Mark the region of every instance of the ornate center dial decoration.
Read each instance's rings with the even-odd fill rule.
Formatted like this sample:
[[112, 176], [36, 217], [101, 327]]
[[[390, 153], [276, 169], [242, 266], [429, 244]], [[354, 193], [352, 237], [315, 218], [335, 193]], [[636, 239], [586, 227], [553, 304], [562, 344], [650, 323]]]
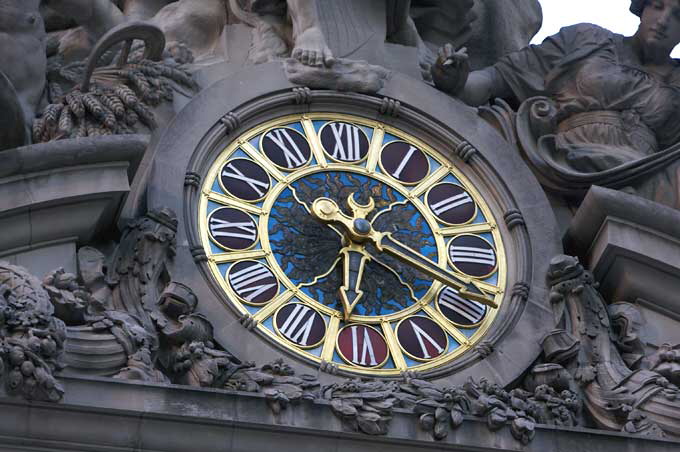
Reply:
[[381, 376], [397, 375], [407, 370], [427, 370], [450, 363], [472, 348], [490, 328], [502, 301], [506, 282], [506, 259], [501, 235], [480, 187], [474, 187], [464, 173], [436, 150], [412, 136], [381, 123], [347, 115], [317, 113], [279, 118], [246, 133], [227, 147], [212, 165], [204, 184], [198, 213], [202, 243], [208, 256], [210, 271], [225, 293], [228, 304], [241, 315], [250, 315], [257, 326], [254, 330], [308, 361], [332, 363], [344, 371]]

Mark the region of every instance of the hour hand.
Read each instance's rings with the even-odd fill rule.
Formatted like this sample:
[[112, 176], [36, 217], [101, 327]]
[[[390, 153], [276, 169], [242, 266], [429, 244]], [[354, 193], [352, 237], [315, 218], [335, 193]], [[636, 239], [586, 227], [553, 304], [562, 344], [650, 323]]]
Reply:
[[343, 257], [344, 278], [343, 283], [339, 290], [344, 309], [344, 320], [348, 321], [354, 308], [362, 298], [364, 294], [360, 287], [366, 263], [370, 261], [370, 257], [361, 245], [352, 242], [340, 251]]
[[478, 302], [496, 309], [498, 305], [493, 298], [486, 295], [476, 288], [470, 279], [457, 276], [447, 270], [442, 268], [432, 261], [393, 238], [389, 233], [384, 233], [376, 244], [376, 248], [380, 251], [390, 255], [401, 261], [407, 265], [417, 269], [423, 273], [449, 286], [458, 290], [460, 295], [470, 300]]

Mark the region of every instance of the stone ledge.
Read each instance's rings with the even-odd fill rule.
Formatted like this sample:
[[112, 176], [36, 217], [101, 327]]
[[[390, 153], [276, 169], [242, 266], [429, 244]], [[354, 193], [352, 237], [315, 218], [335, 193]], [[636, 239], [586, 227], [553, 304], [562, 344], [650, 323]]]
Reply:
[[112, 228], [148, 144], [148, 137], [139, 135], [101, 137], [93, 139], [64, 140], [5, 151], [1, 154], [3, 163], [0, 167], [0, 228], [3, 232], [0, 236], [0, 254], [9, 257], [31, 250], [36, 250], [68, 239], [77, 242], [87, 242], [98, 234]]
[[566, 251], [578, 255], [601, 284], [601, 291], [608, 301], [635, 301], [643, 298], [680, 318], [680, 299], [676, 296], [680, 290], [680, 212], [633, 195], [600, 187], [592, 187], [575, 216], [564, 238]]
[[395, 413], [388, 436], [373, 436], [343, 431], [341, 422], [323, 402], [304, 401], [276, 415], [270, 411], [261, 395], [210, 389], [197, 389], [177, 386], [133, 383], [108, 379], [80, 379], [64, 378], [66, 396], [62, 404], [28, 403], [16, 399], [0, 398], [0, 450], [60, 451], [181, 451], [196, 450], [225, 451], [269, 451], [274, 445], [277, 452], [300, 452], [326, 450], [354, 452], [384, 450], [392, 452], [453, 450], [483, 452], [514, 451], [539, 452], [571, 452], [583, 450], [591, 452], [652, 450], [656, 452], [669, 452], [679, 450], [680, 442], [642, 439], [623, 434], [584, 429], [538, 426], [535, 439], [525, 447], [512, 437], [508, 427], [491, 434], [484, 422], [468, 419], [444, 440], [438, 442], [418, 428], [415, 415], [401, 411]]

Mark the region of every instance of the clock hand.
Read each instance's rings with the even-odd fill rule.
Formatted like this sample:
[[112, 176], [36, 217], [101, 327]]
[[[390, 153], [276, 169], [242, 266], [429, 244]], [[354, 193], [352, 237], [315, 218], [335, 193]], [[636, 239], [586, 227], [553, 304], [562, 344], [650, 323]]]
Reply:
[[493, 298], [489, 297], [476, 288], [470, 279], [458, 276], [447, 270], [440, 267], [434, 262], [418, 253], [392, 237], [390, 233], [383, 233], [379, 242], [375, 244], [377, 249], [396, 258], [406, 264], [419, 270], [423, 273], [453, 288], [457, 289], [460, 295], [470, 300], [478, 302], [497, 309], [498, 305]]
[[366, 263], [371, 259], [369, 255], [365, 250], [363, 245], [352, 242], [339, 252], [343, 255], [344, 283], [339, 290], [344, 309], [344, 320], [348, 321], [354, 308], [362, 298], [364, 294], [360, 287]]
[[352, 195], [347, 200], [355, 215], [354, 218], [345, 215], [334, 201], [328, 198], [319, 198], [313, 203], [311, 211], [315, 218], [324, 223], [341, 227], [350, 241], [357, 243], [371, 242], [380, 251], [390, 255], [406, 264], [451, 287], [458, 290], [460, 295], [494, 308], [499, 307], [494, 299], [488, 296], [477, 289], [469, 278], [458, 276], [447, 270], [395, 239], [388, 233], [379, 232], [373, 229], [371, 224], [365, 218], [366, 214], [370, 212], [374, 205], [373, 199], [367, 206], [357, 204]]

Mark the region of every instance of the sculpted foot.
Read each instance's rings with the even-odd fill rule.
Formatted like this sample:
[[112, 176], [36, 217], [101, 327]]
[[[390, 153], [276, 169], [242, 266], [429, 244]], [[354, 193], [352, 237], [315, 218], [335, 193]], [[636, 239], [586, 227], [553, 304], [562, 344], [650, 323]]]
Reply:
[[335, 59], [327, 45], [322, 31], [317, 27], [312, 27], [307, 29], [298, 35], [295, 40], [295, 47], [292, 53], [292, 57], [296, 59], [305, 65], [318, 67], [323, 66], [330, 67], [335, 63]]

